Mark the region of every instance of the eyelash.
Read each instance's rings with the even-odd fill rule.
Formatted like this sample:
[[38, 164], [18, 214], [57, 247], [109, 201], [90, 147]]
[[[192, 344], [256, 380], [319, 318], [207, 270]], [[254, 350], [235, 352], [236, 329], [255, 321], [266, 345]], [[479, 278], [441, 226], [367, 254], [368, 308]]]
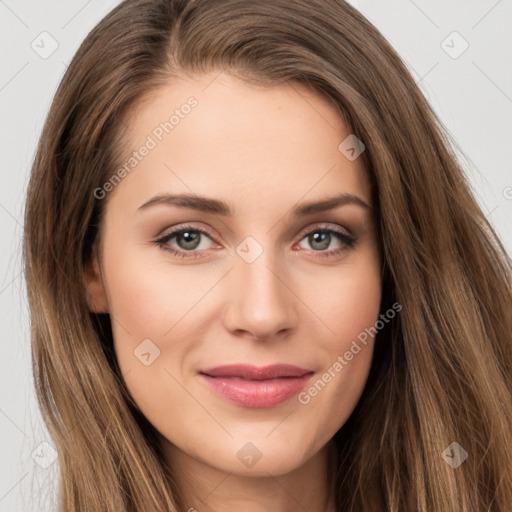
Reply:
[[[168, 251], [174, 256], [181, 258], [195, 258], [200, 257], [198, 254], [203, 251], [196, 251], [194, 250], [188, 251], [172, 249], [166, 244], [179, 233], [190, 232], [199, 233], [207, 236], [212, 240], [215, 238], [207, 230], [201, 229], [188, 225], [184, 225], [165, 234], [154, 242], [158, 246], [162, 249]], [[339, 254], [354, 247], [358, 239], [344, 232], [331, 228], [324, 227], [320, 225], [312, 229], [301, 234], [300, 242], [309, 235], [319, 232], [333, 235], [344, 245], [340, 248], [327, 251], [312, 251], [318, 254], [314, 257], [331, 257]]]

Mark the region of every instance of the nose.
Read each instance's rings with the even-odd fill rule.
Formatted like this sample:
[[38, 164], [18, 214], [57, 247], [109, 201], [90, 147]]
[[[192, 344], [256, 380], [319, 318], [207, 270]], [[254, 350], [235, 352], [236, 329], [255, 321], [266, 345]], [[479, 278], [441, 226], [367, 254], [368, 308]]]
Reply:
[[269, 340], [288, 335], [296, 329], [298, 317], [297, 310], [297, 298], [290, 287], [288, 274], [282, 264], [277, 262], [264, 251], [256, 261], [249, 263], [236, 256], [233, 269], [229, 275], [226, 306], [224, 313], [224, 325], [228, 331], [237, 336], [250, 338], [260, 341]]

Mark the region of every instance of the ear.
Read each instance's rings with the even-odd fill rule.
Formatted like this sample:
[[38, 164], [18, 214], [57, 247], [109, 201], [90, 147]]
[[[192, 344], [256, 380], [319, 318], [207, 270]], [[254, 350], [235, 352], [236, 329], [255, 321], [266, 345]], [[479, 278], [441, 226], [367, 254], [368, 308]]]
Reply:
[[109, 309], [102, 277], [100, 270], [99, 259], [97, 255], [97, 245], [95, 244], [93, 248], [91, 256], [86, 266], [84, 277], [89, 310], [94, 313], [108, 313]]

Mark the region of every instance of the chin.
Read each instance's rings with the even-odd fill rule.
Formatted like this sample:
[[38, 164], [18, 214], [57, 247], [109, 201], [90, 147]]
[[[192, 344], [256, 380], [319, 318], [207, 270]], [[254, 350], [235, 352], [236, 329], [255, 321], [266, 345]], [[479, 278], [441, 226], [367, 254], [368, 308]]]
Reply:
[[250, 464], [249, 461], [245, 463], [237, 457], [227, 457], [221, 461], [215, 461], [218, 469], [241, 476], [266, 477], [270, 475], [277, 476], [288, 474], [299, 468], [304, 462], [303, 454], [297, 453], [297, 451], [283, 449], [279, 452], [262, 453], [261, 458]]
[[274, 476], [288, 474], [303, 465], [315, 452], [306, 453], [305, 448], [309, 444], [305, 442], [287, 442], [278, 436], [271, 440], [272, 434], [266, 438], [268, 431], [264, 435], [260, 436], [247, 437], [242, 440], [238, 437], [229, 441], [217, 454], [217, 458], [208, 457], [207, 463], [223, 471], [243, 476], [268, 477], [270, 473]]

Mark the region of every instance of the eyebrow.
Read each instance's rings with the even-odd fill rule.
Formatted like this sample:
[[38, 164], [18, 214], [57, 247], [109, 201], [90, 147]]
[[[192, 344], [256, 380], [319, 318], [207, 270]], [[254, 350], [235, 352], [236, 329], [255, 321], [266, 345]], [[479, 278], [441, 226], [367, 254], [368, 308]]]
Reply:
[[[226, 216], [233, 216], [233, 211], [227, 202], [219, 200], [200, 196], [192, 194], [160, 194], [146, 202], [138, 208], [138, 212], [145, 210], [152, 206], [165, 204], [185, 208]], [[339, 195], [318, 201], [313, 201], [301, 203], [292, 210], [292, 215], [299, 217], [306, 216], [328, 211], [340, 206], [349, 205], [355, 205], [367, 209], [372, 209], [372, 207], [358, 196], [351, 194], [339, 194]]]

